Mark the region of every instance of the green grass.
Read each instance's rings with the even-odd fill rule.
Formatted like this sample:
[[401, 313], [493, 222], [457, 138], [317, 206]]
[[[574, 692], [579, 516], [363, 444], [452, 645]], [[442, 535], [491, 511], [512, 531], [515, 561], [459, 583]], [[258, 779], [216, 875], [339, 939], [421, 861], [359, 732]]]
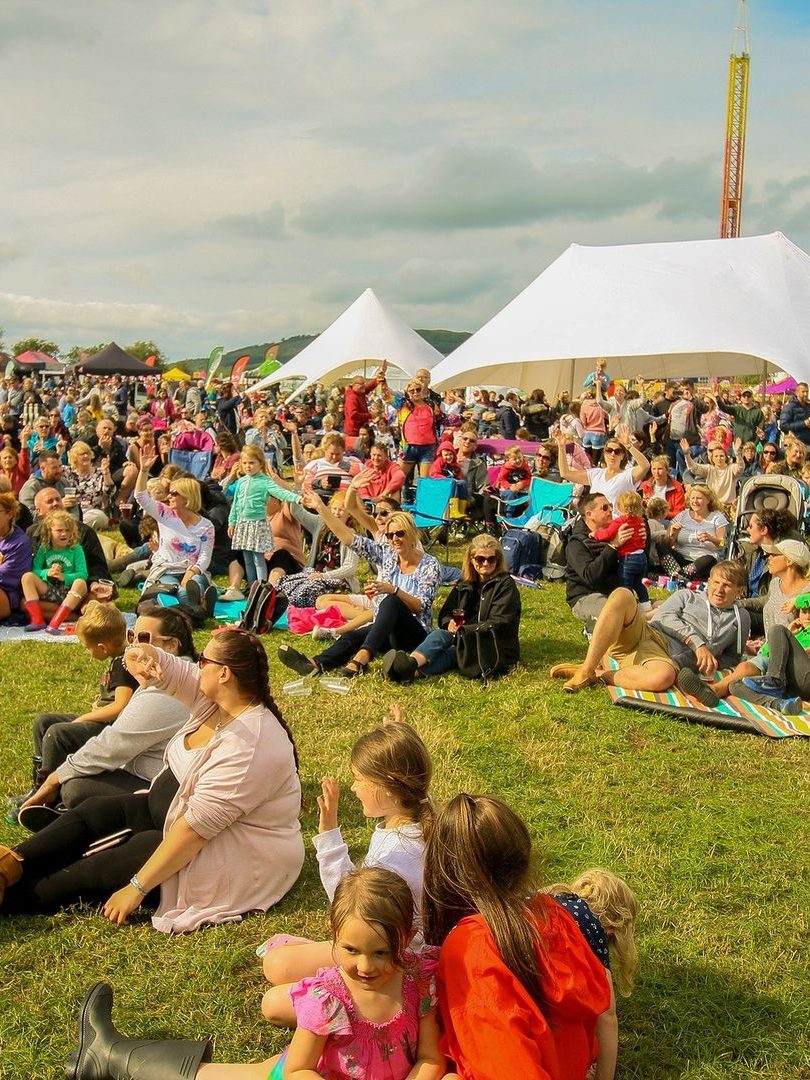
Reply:
[[[452, 676], [400, 690], [371, 675], [357, 682], [346, 698], [324, 693], [306, 699], [278, 699], [299, 741], [306, 806], [302, 821], [307, 840], [317, 824], [315, 798], [321, 776], [329, 770], [349, 783], [348, 752], [354, 738], [379, 720], [394, 699], [418, 727], [435, 757], [435, 796], [441, 800], [461, 789], [500, 794], [525, 817], [536, 841], [547, 880], [567, 880], [587, 865], [606, 864], [626, 878], [639, 896], [640, 981], [630, 1000], [620, 1000], [620, 1078], [664, 1078], [810, 1078], [810, 998], [807, 969], [810, 892], [807, 795], [810, 747], [806, 741], [765, 739], [681, 724], [668, 719], [614, 708], [603, 690], [567, 697], [544, 675], [550, 663], [583, 655], [584, 642], [566, 608], [559, 585], [524, 593], [524, 662], [514, 675], [486, 689]], [[115, 929], [89, 909], [48, 918], [0, 918], [0, 1077], [14, 1080], [58, 1077], [73, 1040], [75, 1008], [88, 982], [105, 977], [116, 987], [116, 1017], [122, 1030], [142, 1036], [213, 1034], [218, 1059], [248, 1060], [281, 1049], [286, 1039], [261, 1021], [258, 1009], [263, 983], [254, 947], [275, 931], [323, 935], [326, 909], [310, 847], [303, 876], [290, 895], [270, 914], [182, 937], [166, 938], [144, 923]], [[92, 693], [101, 671], [79, 647], [26, 643], [0, 646], [1, 797], [24, 790], [28, 780], [31, 718], [38, 712], [78, 710]], [[354, 855], [363, 855], [370, 831], [348, 793], [341, 803], [341, 821]], [[267, 637], [274, 687], [289, 678], [274, 656], [284, 635]], [[0, 841], [13, 844], [23, 836], [16, 827], [1, 826]]]

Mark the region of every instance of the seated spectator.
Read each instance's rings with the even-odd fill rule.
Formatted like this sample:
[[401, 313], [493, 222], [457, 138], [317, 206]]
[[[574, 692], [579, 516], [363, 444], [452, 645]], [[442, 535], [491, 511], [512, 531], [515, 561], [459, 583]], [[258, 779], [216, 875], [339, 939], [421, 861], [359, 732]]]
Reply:
[[457, 668], [457, 637], [459, 633], [469, 633], [486, 624], [497, 636], [501, 662], [497, 671], [485, 673], [486, 678], [504, 674], [520, 660], [519, 636], [521, 605], [519, 591], [506, 566], [502, 547], [494, 537], [482, 534], [473, 539], [464, 554], [460, 581], [454, 585], [441, 608], [438, 618], [439, 628], [430, 632], [424, 640], [409, 653], [393, 648], [383, 656], [383, 674], [394, 682], [409, 683], [418, 677], [441, 674]]
[[206, 429], [206, 419], [204, 413], [199, 413], [194, 422], [182, 419], [177, 426], [176, 431], [171, 441], [171, 449], [213, 453], [215, 449], [215, 442], [213, 437]]
[[226, 429], [222, 429], [216, 436], [215, 442], [216, 446], [216, 453], [211, 470], [211, 477], [224, 485], [234, 467], [238, 463], [240, 455], [240, 449], [233, 434]]
[[651, 498], [646, 507], [646, 517], [651, 539], [650, 558], [652, 567], [659, 568], [664, 554], [668, 553], [668, 525], [667, 516], [669, 512], [669, 507], [665, 499]]
[[[178, 597], [198, 603], [204, 599], [206, 609], [211, 609], [217, 592], [207, 576], [214, 545], [214, 528], [211, 522], [199, 514], [201, 503], [200, 484], [193, 478], [180, 477], [171, 481], [168, 498], [168, 505], [154, 500], [146, 488], [147, 479], [157, 459], [156, 451], [143, 448], [141, 453], [139, 471], [134, 495], [144, 512], [158, 521], [159, 535], [159, 548], [153, 557], [147, 581], [178, 586]], [[213, 599], [208, 589], [214, 589]]]
[[[41, 740], [40, 758], [34, 758], [34, 791], [26, 797], [21, 810], [34, 806], [49, 807], [58, 801], [71, 808], [89, 798], [144, 790], [163, 769], [164, 750], [170, 737], [189, 719], [189, 707], [154, 686], [139, 686], [122, 667], [123, 641], [120, 654], [116, 655], [102, 685], [102, 694], [113, 692], [124, 701], [127, 688], [135, 691], [114, 716], [108, 706], [109, 720], [99, 721], [103, 709], [94, 709], [95, 724], [76, 716], [72, 722], [52, 722]], [[166, 608], [156, 605], [144, 605], [133, 629], [125, 631], [128, 644], [150, 643], [173, 655], [197, 661], [189, 619], [177, 608]], [[110, 657], [118, 647], [121, 635], [112, 613], [119, 614], [109, 605], [95, 605], [79, 621], [76, 632], [84, 648], [96, 659], [103, 653]], [[116, 709], [120, 701], [110, 703]], [[39, 811], [44, 820], [47, 811]]]
[[411, 516], [401, 511], [391, 515], [386, 521], [387, 545], [381, 544], [358, 535], [344, 522], [340, 521], [314, 492], [305, 494], [305, 505], [318, 512], [338, 540], [379, 567], [378, 579], [369, 589], [377, 604], [375, 617], [369, 628], [362, 627], [337, 639], [313, 660], [289, 646], [282, 646], [279, 651], [280, 661], [302, 676], [318, 671], [340, 668], [341, 675], [350, 678], [363, 674], [375, 656], [397, 646], [412, 649], [422, 642], [432, 628], [432, 605], [441, 580], [441, 569], [437, 560], [424, 552]]
[[590, 632], [609, 595], [620, 586], [618, 575], [618, 548], [632, 536], [632, 528], [626, 525], [620, 527], [613, 540], [606, 543], [592, 538], [596, 531], [609, 525], [613, 517], [612, 505], [604, 494], [591, 492], [579, 499], [579, 516], [572, 529], [566, 545], [566, 599], [574, 617], [583, 623], [586, 632]]
[[[89, 595], [91, 599], [106, 600], [110, 599], [108, 588], [104, 583], [109, 579], [109, 569], [97, 533], [82, 522], [78, 522], [79, 542], [83, 550], [88, 573]], [[39, 546], [42, 523], [46, 515], [52, 511], [66, 509], [67, 499], [63, 499], [55, 487], [45, 487], [38, 491], [34, 500], [35, 517], [32, 524], [27, 530], [35, 554]], [[43, 613], [47, 618], [56, 610], [54, 605], [43, 599], [42, 604]]]
[[[103, 460], [107, 458], [109, 471], [114, 485], [118, 490], [118, 502], [128, 502], [132, 492], [137, 474], [137, 468], [135, 464], [127, 460], [129, 447], [127, 442], [116, 435], [116, 423], [110, 419], [103, 419], [97, 423], [90, 438], [85, 439], [77, 432], [75, 438], [86, 442], [93, 451], [95, 464], [100, 465]], [[137, 428], [134, 434], [137, 436]]]
[[[733, 507], [736, 500], [737, 482], [744, 469], [744, 463], [738, 458], [730, 462], [726, 451], [722, 445], [715, 441], [708, 444], [709, 464], [694, 461], [690, 453], [690, 447], [685, 438], [680, 443], [688, 471], [713, 492], [720, 505], [728, 516], [733, 514]], [[734, 447], [736, 455], [740, 449], [738, 445]]]
[[30, 468], [27, 447], [18, 453], [11, 444], [0, 448], [0, 476], [5, 476], [9, 482], [10, 489], [15, 496], [19, 496], [20, 491], [30, 475]]
[[538, 388], [532, 391], [521, 409], [523, 423], [528, 430], [532, 439], [539, 441], [544, 441], [548, 439], [550, 426], [556, 419], [554, 412], [546, 400], [545, 390]]
[[751, 477], [761, 475], [763, 471], [761, 467], [759, 455], [757, 452], [756, 443], [750, 441], [743, 443], [741, 450], [741, 459], [744, 467], [738, 482], [738, 487]]
[[21, 583], [23, 575], [30, 571], [32, 566], [32, 552], [30, 539], [16, 523], [19, 510], [19, 503], [12, 492], [1, 492], [0, 497], [0, 622], [8, 619], [11, 614], [19, 609], [23, 596]]
[[[236, 921], [250, 911], [265, 911], [286, 895], [297, 879], [305, 857], [299, 822], [301, 792], [293, 737], [270, 694], [266, 654], [257, 637], [225, 627], [210, 639], [197, 665], [148, 644], [137, 644], [126, 651], [127, 668], [142, 686], [154, 686], [189, 707], [190, 719], [170, 741], [165, 754], [167, 765], [144, 794], [127, 794], [87, 799], [12, 850], [0, 847], [0, 886], [4, 914], [46, 914], [82, 901], [101, 903], [104, 917], [121, 926], [138, 907], [159, 905], [152, 925], [163, 933], [182, 933], [204, 925]], [[92, 844], [118, 830], [126, 830], [122, 844], [82, 857]]]
[[110, 463], [107, 457], [102, 458], [98, 465], [94, 464], [93, 451], [89, 445], [81, 441], [75, 441], [68, 452], [68, 467], [63, 473], [66, 484], [75, 489], [76, 496], [83, 521], [97, 530], [108, 528], [110, 504], [115, 487], [110, 471]]
[[70, 486], [64, 476], [64, 468], [56, 451], [43, 451], [39, 457], [39, 474], [31, 475], [21, 488], [19, 495], [19, 501], [36, 515], [35, 498], [43, 489], [55, 489], [60, 499], [60, 508], [68, 511], [78, 520], [82, 519], [75, 492], [69, 495], [65, 492]]
[[495, 483], [501, 501], [507, 504], [503, 511], [506, 517], [519, 516], [528, 504], [528, 492], [531, 482], [531, 470], [524, 457], [520, 447], [511, 447], [506, 451], [504, 463], [497, 476]]
[[363, 469], [352, 478], [348, 487], [357, 491], [361, 499], [373, 502], [381, 498], [393, 497], [398, 500], [405, 481], [405, 474], [397, 463], [391, 460], [386, 445], [376, 441], [371, 448], [367, 462]]
[[765, 473], [779, 471], [776, 467], [779, 461], [779, 451], [776, 443], [768, 442], [763, 445], [759, 454], [758, 461], [761, 473]]
[[751, 514], [748, 523], [748, 539], [739, 541], [741, 560], [745, 566], [748, 579], [747, 595], [740, 600], [740, 604], [747, 609], [751, 618], [753, 637], [760, 637], [764, 635], [763, 611], [769, 591], [771, 576], [768, 564], [768, 553], [777, 542], [786, 539], [799, 539], [801, 535], [795, 516], [789, 511], [764, 509]]
[[790, 621], [792, 609], [796, 598], [810, 591], [810, 550], [804, 540], [794, 539], [784, 539], [769, 546], [766, 555], [771, 579], [766, 600], [763, 609], [763, 619], [766, 636], [774, 625], [786, 625]]
[[[806, 459], [807, 449], [805, 442], [801, 441], [792, 434], [783, 439], [783, 447], [784, 457], [781, 461], [777, 460], [775, 464], [769, 463], [766, 468], [766, 473], [775, 472], [784, 475], [788, 475], [801, 482], [801, 471]], [[809, 434], [810, 429], [805, 429]]]
[[552, 482], [559, 483], [562, 479], [554, 461], [556, 456], [553, 447], [547, 443], [543, 443], [537, 448], [532, 465], [532, 476]]
[[[62, 633], [61, 624], [79, 610], [88, 592], [88, 570], [75, 519], [65, 510], [52, 510], [41, 522], [41, 538], [36, 550], [31, 571], [22, 575], [21, 584], [25, 607], [30, 619], [27, 631], [45, 630], [56, 635]], [[54, 605], [56, 609], [48, 622], [43, 612], [43, 603]]]
[[49, 419], [44, 415], [37, 418], [31, 428], [25, 426], [21, 433], [21, 442], [27, 449], [32, 468], [36, 469], [40, 454], [44, 451], [53, 451], [57, 449], [59, 438], [51, 431]]
[[339, 490], [346, 490], [352, 478], [360, 472], [360, 462], [345, 455], [345, 439], [338, 431], [325, 434], [320, 445], [323, 456], [310, 462], [304, 467], [302, 486], [305, 491], [312, 490], [327, 497]]
[[650, 460], [650, 476], [641, 483], [640, 490], [645, 503], [654, 498], [666, 500], [668, 508], [666, 518], [670, 520], [685, 509], [685, 493], [683, 484], [669, 473], [669, 465], [667, 455], [657, 455]]
[[[633, 594], [622, 587], [611, 593], [596, 621], [586, 657], [581, 665], [560, 664], [551, 669], [551, 677], [567, 679], [564, 689], [572, 693], [600, 683], [610, 684], [629, 689], [659, 692], [669, 689], [677, 681], [680, 689], [702, 700], [703, 686], [698, 675], [711, 676], [717, 669], [737, 665], [742, 655], [751, 629], [748, 614], [737, 602], [745, 586], [745, 572], [738, 562], [723, 561], [712, 569], [705, 594], [683, 589], [673, 593], [653, 614], [649, 621], [645, 619]], [[618, 663], [618, 671], [606, 667], [607, 657]], [[708, 704], [716, 704], [716, 697], [712, 692]]]
[[[330, 527], [317, 530], [309, 566], [295, 573], [274, 576], [274, 582], [293, 607], [314, 607], [318, 597], [344, 590], [348, 592], [359, 592], [359, 583], [357, 577], [360, 561], [359, 555], [348, 544], [341, 542]], [[329, 510], [336, 520], [353, 529], [354, 524], [346, 508], [346, 495], [342, 492], [336, 492], [329, 501]]]
[[729, 522], [727, 518], [720, 510], [718, 500], [713, 491], [703, 485], [694, 485], [689, 488], [687, 502], [689, 506], [672, 520], [669, 531], [671, 554], [676, 562], [673, 569], [692, 579], [705, 580], [725, 544], [726, 532]]

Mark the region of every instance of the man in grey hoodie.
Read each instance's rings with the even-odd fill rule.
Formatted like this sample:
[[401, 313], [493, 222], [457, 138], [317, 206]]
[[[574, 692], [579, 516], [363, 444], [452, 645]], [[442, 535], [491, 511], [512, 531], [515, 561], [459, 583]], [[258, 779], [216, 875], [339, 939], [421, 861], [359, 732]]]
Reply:
[[[680, 689], [703, 700], [704, 688], [700, 676], [711, 676], [720, 667], [733, 666], [739, 661], [750, 631], [750, 617], [737, 603], [746, 585], [745, 571], [740, 563], [728, 560], [715, 563], [705, 593], [681, 590], [669, 597], [647, 621], [639, 610], [635, 594], [621, 587], [611, 592], [596, 622], [588, 651], [582, 665], [557, 665], [551, 669], [552, 677], [566, 678], [564, 689], [572, 693], [601, 682], [630, 689], [660, 692], [668, 689], [677, 681]], [[617, 660], [618, 671], [605, 670], [602, 666], [605, 657]]]

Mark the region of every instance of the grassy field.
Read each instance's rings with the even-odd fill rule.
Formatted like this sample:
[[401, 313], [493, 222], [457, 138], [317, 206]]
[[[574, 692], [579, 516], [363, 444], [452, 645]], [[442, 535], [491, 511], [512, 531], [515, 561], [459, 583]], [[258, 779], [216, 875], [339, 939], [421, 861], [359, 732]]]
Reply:
[[[621, 1079], [810, 1078], [808, 791], [810, 747], [806, 741], [770, 739], [720, 732], [614, 708], [603, 690], [567, 697], [545, 675], [550, 663], [583, 655], [584, 641], [565, 606], [559, 585], [538, 591], [524, 591], [524, 662], [513, 676], [486, 689], [451, 676], [401, 690], [372, 675], [358, 681], [346, 698], [330, 694], [279, 700], [299, 742], [305, 799], [302, 823], [307, 839], [316, 826], [319, 779], [328, 770], [349, 782], [348, 752], [354, 737], [379, 721], [393, 699], [418, 727], [435, 757], [435, 796], [441, 800], [460, 790], [496, 793], [507, 799], [529, 823], [547, 880], [567, 880], [587, 865], [606, 864], [628, 879], [640, 899], [638, 988], [630, 999], [619, 1001]], [[281, 1049], [286, 1039], [260, 1020], [258, 1007], [263, 984], [254, 946], [276, 931], [323, 935], [326, 906], [310, 848], [303, 876], [286, 900], [270, 914], [183, 937], [165, 938], [143, 922], [115, 929], [89, 909], [52, 918], [0, 919], [0, 1077], [16, 1080], [62, 1077], [62, 1061], [72, 1046], [76, 1005], [89, 982], [104, 977], [116, 987], [116, 1018], [124, 1031], [146, 1037], [214, 1035], [219, 1059], [247, 1060]], [[40, 711], [77, 711], [90, 697], [101, 672], [79, 647], [26, 643], [0, 646], [1, 797], [28, 787], [31, 718]], [[362, 856], [370, 832], [350, 794], [341, 803], [341, 822], [354, 854]], [[275, 689], [289, 677], [274, 656], [281, 634], [266, 639]], [[8, 845], [23, 838], [19, 828], [3, 825], [0, 840]]]

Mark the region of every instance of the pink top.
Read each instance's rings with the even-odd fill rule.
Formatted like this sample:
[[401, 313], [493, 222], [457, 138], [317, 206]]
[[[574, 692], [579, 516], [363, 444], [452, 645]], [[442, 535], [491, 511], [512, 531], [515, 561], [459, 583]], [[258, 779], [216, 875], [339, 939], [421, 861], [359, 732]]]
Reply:
[[190, 708], [189, 720], [168, 743], [164, 759], [178, 765], [177, 742], [185, 749], [187, 766], [178, 777], [179, 789], [167, 812], [164, 835], [180, 817], [207, 842], [190, 863], [161, 885], [160, 906], [152, 920], [154, 927], [166, 933], [192, 931], [204, 924], [239, 920], [246, 911], [265, 911], [282, 898], [295, 883], [303, 865], [304, 849], [299, 822], [301, 791], [290, 740], [271, 711], [261, 704], [249, 709], [223, 727], [204, 747], [187, 751], [183, 740], [219, 708], [200, 691], [198, 665], [159, 650], [162, 676], [156, 685]]
[[437, 1006], [435, 975], [439, 949], [425, 948], [424, 953], [405, 953], [406, 972], [403, 978], [401, 1009], [389, 1022], [378, 1024], [358, 1016], [348, 989], [337, 966], [319, 970], [315, 977], [304, 979], [292, 986], [290, 993], [298, 1027], [328, 1037], [316, 1070], [326, 1080], [405, 1080], [417, 1059], [419, 1020]]
[[402, 435], [405, 442], [411, 445], [431, 445], [436, 443], [434, 420], [434, 414], [431, 406], [425, 403], [421, 403], [414, 406], [408, 414], [402, 425]]

